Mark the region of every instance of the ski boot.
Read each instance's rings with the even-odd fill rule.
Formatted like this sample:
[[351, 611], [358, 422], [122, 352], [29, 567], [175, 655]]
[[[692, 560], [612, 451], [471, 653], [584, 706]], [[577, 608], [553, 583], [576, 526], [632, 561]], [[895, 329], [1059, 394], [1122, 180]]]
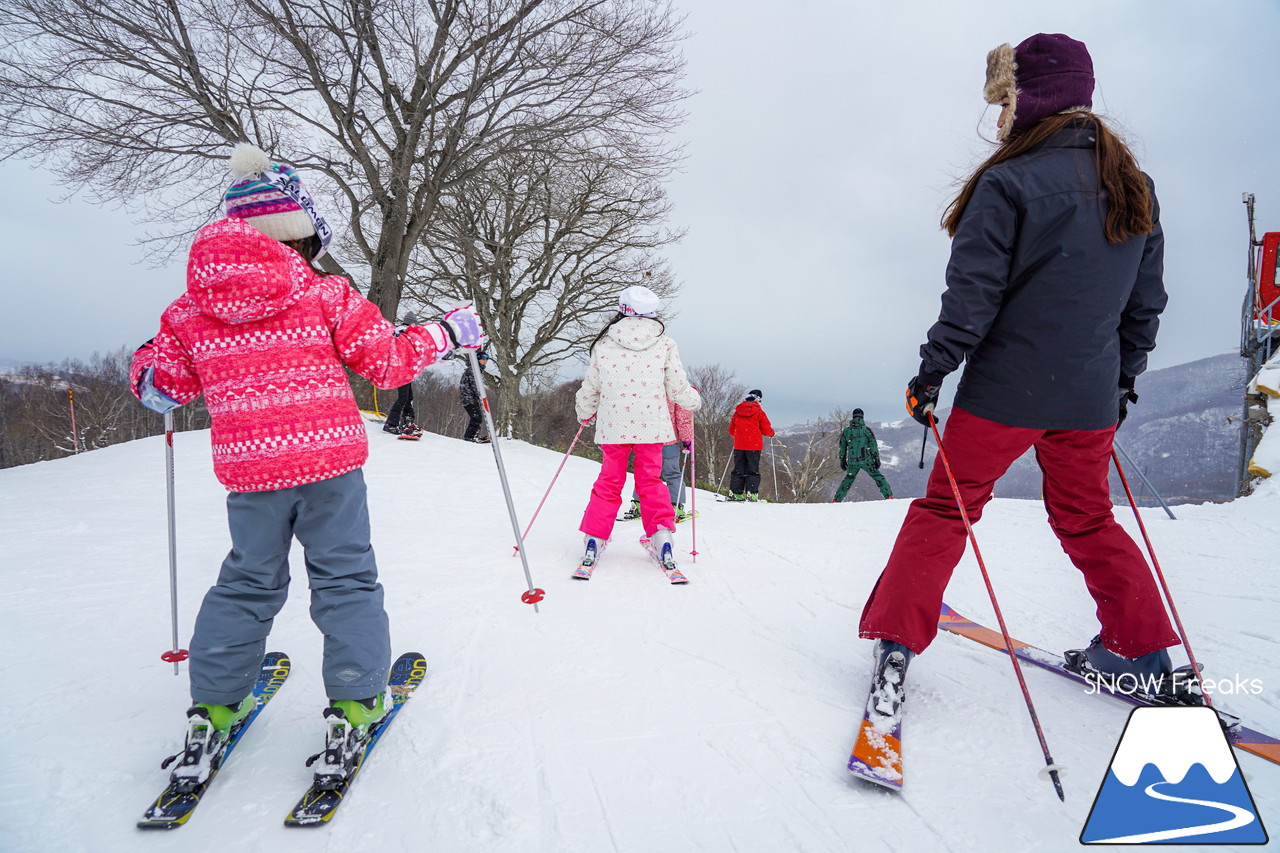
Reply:
[[621, 516], [621, 520], [627, 521], [636, 520], [641, 518], [641, 513], [640, 504], [638, 500], [633, 499], [627, 511]]
[[652, 537], [641, 537], [640, 542], [662, 569], [672, 584], [686, 583], [688, 579], [678, 567], [674, 559], [673, 532], [670, 528], [659, 528]]
[[491, 444], [491, 437], [486, 436], [484, 437], [479, 437], [472, 439], [472, 443], [483, 444]]
[[572, 576], [577, 579], [590, 580], [595, 564], [607, 546], [607, 541], [588, 535], [584, 534], [584, 553], [579, 566]]
[[398, 436], [401, 434], [401, 430], [398, 425], [394, 425], [388, 422], [383, 424], [382, 431], [387, 433]]
[[675, 513], [675, 521], [678, 523], [688, 520], [692, 515], [686, 511], [683, 504], [678, 504], [674, 507]]
[[586, 535], [584, 533], [584, 546], [583, 565], [592, 565], [603, 553], [607, 546], [608, 542], [597, 537]]
[[659, 528], [652, 537], [642, 537], [642, 543], [660, 564], [674, 566], [672, 538], [672, 531], [666, 528]]
[[424, 430], [415, 423], [411, 422], [401, 426], [400, 431], [402, 435], [412, 436], [419, 438], [424, 434]]
[[1152, 704], [1203, 706], [1205, 702], [1195, 673], [1189, 665], [1173, 669], [1167, 650], [1161, 649], [1132, 659], [1121, 656], [1105, 648], [1099, 636], [1095, 636], [1087, 648], [1067, 650], [1064, 654], [1065, 668], [1085, 677], [1111, 692], [1130, 695]]
[[394, 705], [390, 691], [384, 691], [376, 696], [360, 700], [334, 700], [324, 711], [326, 726], [326, 745], [324, 751], [311, 756], [306, 763], [309, 768], [319, 760], [321, 765], [314, 773], [314, 787], [323, 790], [334, 790], [350, 780], [358, 766], [358, 760], [367, 745], [370, 734], [388, 716]]
[[231, 735], [238, 729], [257, 706], [257, 697], [251, 694], [233, 706], [204, 703], [196, 703], [187, 712], [188, 730], [183, 751], [168, 757], [161, 763], [162, 770], [176, 764], [170, 775], [171, 784], [178, 792], [191, 792], [208, 780], [219, 764]]
[[762, 502], [758, 494], [759, 493], [747, 493], [744, 499], [748, 502]]
[[873, 649], [873, 666], [871, 696], [871, 705], [876, 713], [887, 719], [897, 719], [900, 715], [902, 705], [905, 699], [905, 675], [910, 662], [915, 655], [910, 649], [901, 644], [882, 638], [878, 639]]
[[726, 500], [729, 502], [745, 502], [746, 498], [740, 493], [733, 493], [731, 492]]

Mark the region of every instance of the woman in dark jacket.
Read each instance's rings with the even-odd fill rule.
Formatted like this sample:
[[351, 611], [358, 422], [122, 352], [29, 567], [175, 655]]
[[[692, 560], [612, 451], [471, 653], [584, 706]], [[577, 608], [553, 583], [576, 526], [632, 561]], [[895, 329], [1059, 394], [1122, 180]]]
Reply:
[[[1096, 602], [1101, 634], [1085, 653], [1095, 668], [1106, 672], [1169, 673], [1167, 648], [1178, 643], [1145, 560], [1132, 540], [1113, 519], [1108, 481], [1113, 435], [1151, 348], [1166, 298], [1162, 282], [1163, 239], [1154, 188], [1125, 145], [1090, 108], [1094, 82], [1091, 58], [1083, 44], [1063, 35], [1038, 34], [1014, 48], [1004, 45], [989, 54], [985, 100], [1001, 106], [997, 149], [969, 179], [946, 213], [943, 226], [954, 239], [940, 314], [921, 349], [922, 367], [907, 389], [908, 412], [927, 426], [943, 378], [965, 364], [943, 441], [970, 519], [977, 522], [998, 478], [1030, 447], [1044, 472], [1043, 492], [1050, 525]], [[965, 548], [966, 532], [942, 462], [936, 459], [924, 498], [912, 503], [887, 564], [862, 613], [860, 636], [878, 639], [879, 660], [898, 650], [908, 661], [934, 640], [944, 589]]]

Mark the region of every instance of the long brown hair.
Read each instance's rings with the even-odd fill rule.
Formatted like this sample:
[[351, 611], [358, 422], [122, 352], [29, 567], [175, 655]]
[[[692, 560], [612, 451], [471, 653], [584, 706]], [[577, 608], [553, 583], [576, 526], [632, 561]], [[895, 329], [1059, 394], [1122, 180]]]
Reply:
[[1047, 117], [1026, 130], [1013, 136], [995, 151], [966, 181], [960, 192], [943, 213], [942, 226], [949, 236], [954, 236], [979, 178], [992, 167], [1038, 147], [1064, 128], [1081, 121], [1092, 122], [1096, 129], [1096, 144], [1095, 153], [1099, 188], [1107, 193], [1109, 204], [1104, 231], [1108, 243], [1120, 243], [1135, 235], [1148, 233], [1153, 229], [1151, 192], [1128, 145], [1098, 116], [1083, 110]]

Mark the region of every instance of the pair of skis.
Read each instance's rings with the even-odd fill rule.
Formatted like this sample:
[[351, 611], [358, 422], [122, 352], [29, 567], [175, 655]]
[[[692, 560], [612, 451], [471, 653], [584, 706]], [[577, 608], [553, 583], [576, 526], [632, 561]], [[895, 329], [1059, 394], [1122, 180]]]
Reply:
[[[690, 512], [681, 516], [677, 515], [675, 519], [677, 524], [687, 521], [699, 515], [699, 513]], [[617, 521], [622, 522], [640, 520], [640, 515], [633, 515], [625, 514], [622, 516], [618, 517]]]
[[[256, 702], [256, 708], [228, 734], [226, 745], [212, 760], [210, 771], [202, 781], [172, 780], [136, 824], [142, 829], [173, 829], [186, 823], [238, 743], [290, 674], [290, 660], [284, 653], [274, 652], [264, 656], [260, 673], [252, 689]], [[348, 788], [362, 767], [365, 760], [401, 708], [424, 678], [426, 671], [425, 661], [420, 653], [405, 653], [394, 662], [389, 675], [388, 688], [393, 698], [393, 706], [390, 712], [370, 730], [347, 775], [337, 781], [330, 777], [314, 780], [284, 821], [287, 826], [313, 826], [328, 822], [341, 804]]]
[[[652, 548], [647, 537], [641, 537], [640, 543], [648, 555], [662, 570], [671, 584], [683, 584], [688, 583], [688, 578], [678, 567], [673, 559], [663, 560]], [[593, 552], [583, 559], [571, 576], [576, 580], [590, 580], [595, 569], [599, 562], [601, 553]]]
[[[883, 714], [883, 702], [877, 703], [879, 685], [873, 684], [848, 766], [850, 772], [863, 779], [893, 790], [900, 790], [903, 784], [901, 706]], [[1107, 695], [1136, 706], [1157, 704], [1140, 693], [1107, 690], [1105, 684], [1068, 668], [1065, 659], [1061, 656], [1015, 639], [1011, 643], [1014, 653], [1019, 659], [1088, 687], [1091, 692]], [[1238, 749], [1280, 764], [1280, 739], [1243, 725], [1237, 720], [1219, 712], [1224, 721], [1228, 741]], [[1009, 653], [1002, 634], [965, 617], [944, 603], [939, 618], [939, 628], [1004, 653]]]

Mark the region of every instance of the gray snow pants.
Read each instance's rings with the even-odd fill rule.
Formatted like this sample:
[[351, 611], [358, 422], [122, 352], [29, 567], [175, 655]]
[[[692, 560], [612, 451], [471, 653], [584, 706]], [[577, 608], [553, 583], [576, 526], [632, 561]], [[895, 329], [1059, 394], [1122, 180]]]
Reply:
[[384, 691], [390, 662], [389, 624], [370, 540], [369, 518], [363, 474], [359, 469], [340, 476], [296, 487], [262, 492], [229, 493], [227, 501], [232, 547], [222, 565], [216, 585], [207, 592], [195, 623], [189, 668], [192, 698], [196, 702], [234, 705], [250, 692], [259, 670], [273, 620], [286, 602], [290, 580], [288, 557], [293, 536], [302, 544], [311, 592], [311, 618], [324, 635], [323, 679], [329, 699], [362, 699]]
[[[668, 487], [673, 506], [683, 504], [685, 500], [685, 484], [681, 468], [683, 445], [679, 442], [663, 445], [661, 478]], [[633, 490], [632, 500], [639, 500], [638, 493]]]

